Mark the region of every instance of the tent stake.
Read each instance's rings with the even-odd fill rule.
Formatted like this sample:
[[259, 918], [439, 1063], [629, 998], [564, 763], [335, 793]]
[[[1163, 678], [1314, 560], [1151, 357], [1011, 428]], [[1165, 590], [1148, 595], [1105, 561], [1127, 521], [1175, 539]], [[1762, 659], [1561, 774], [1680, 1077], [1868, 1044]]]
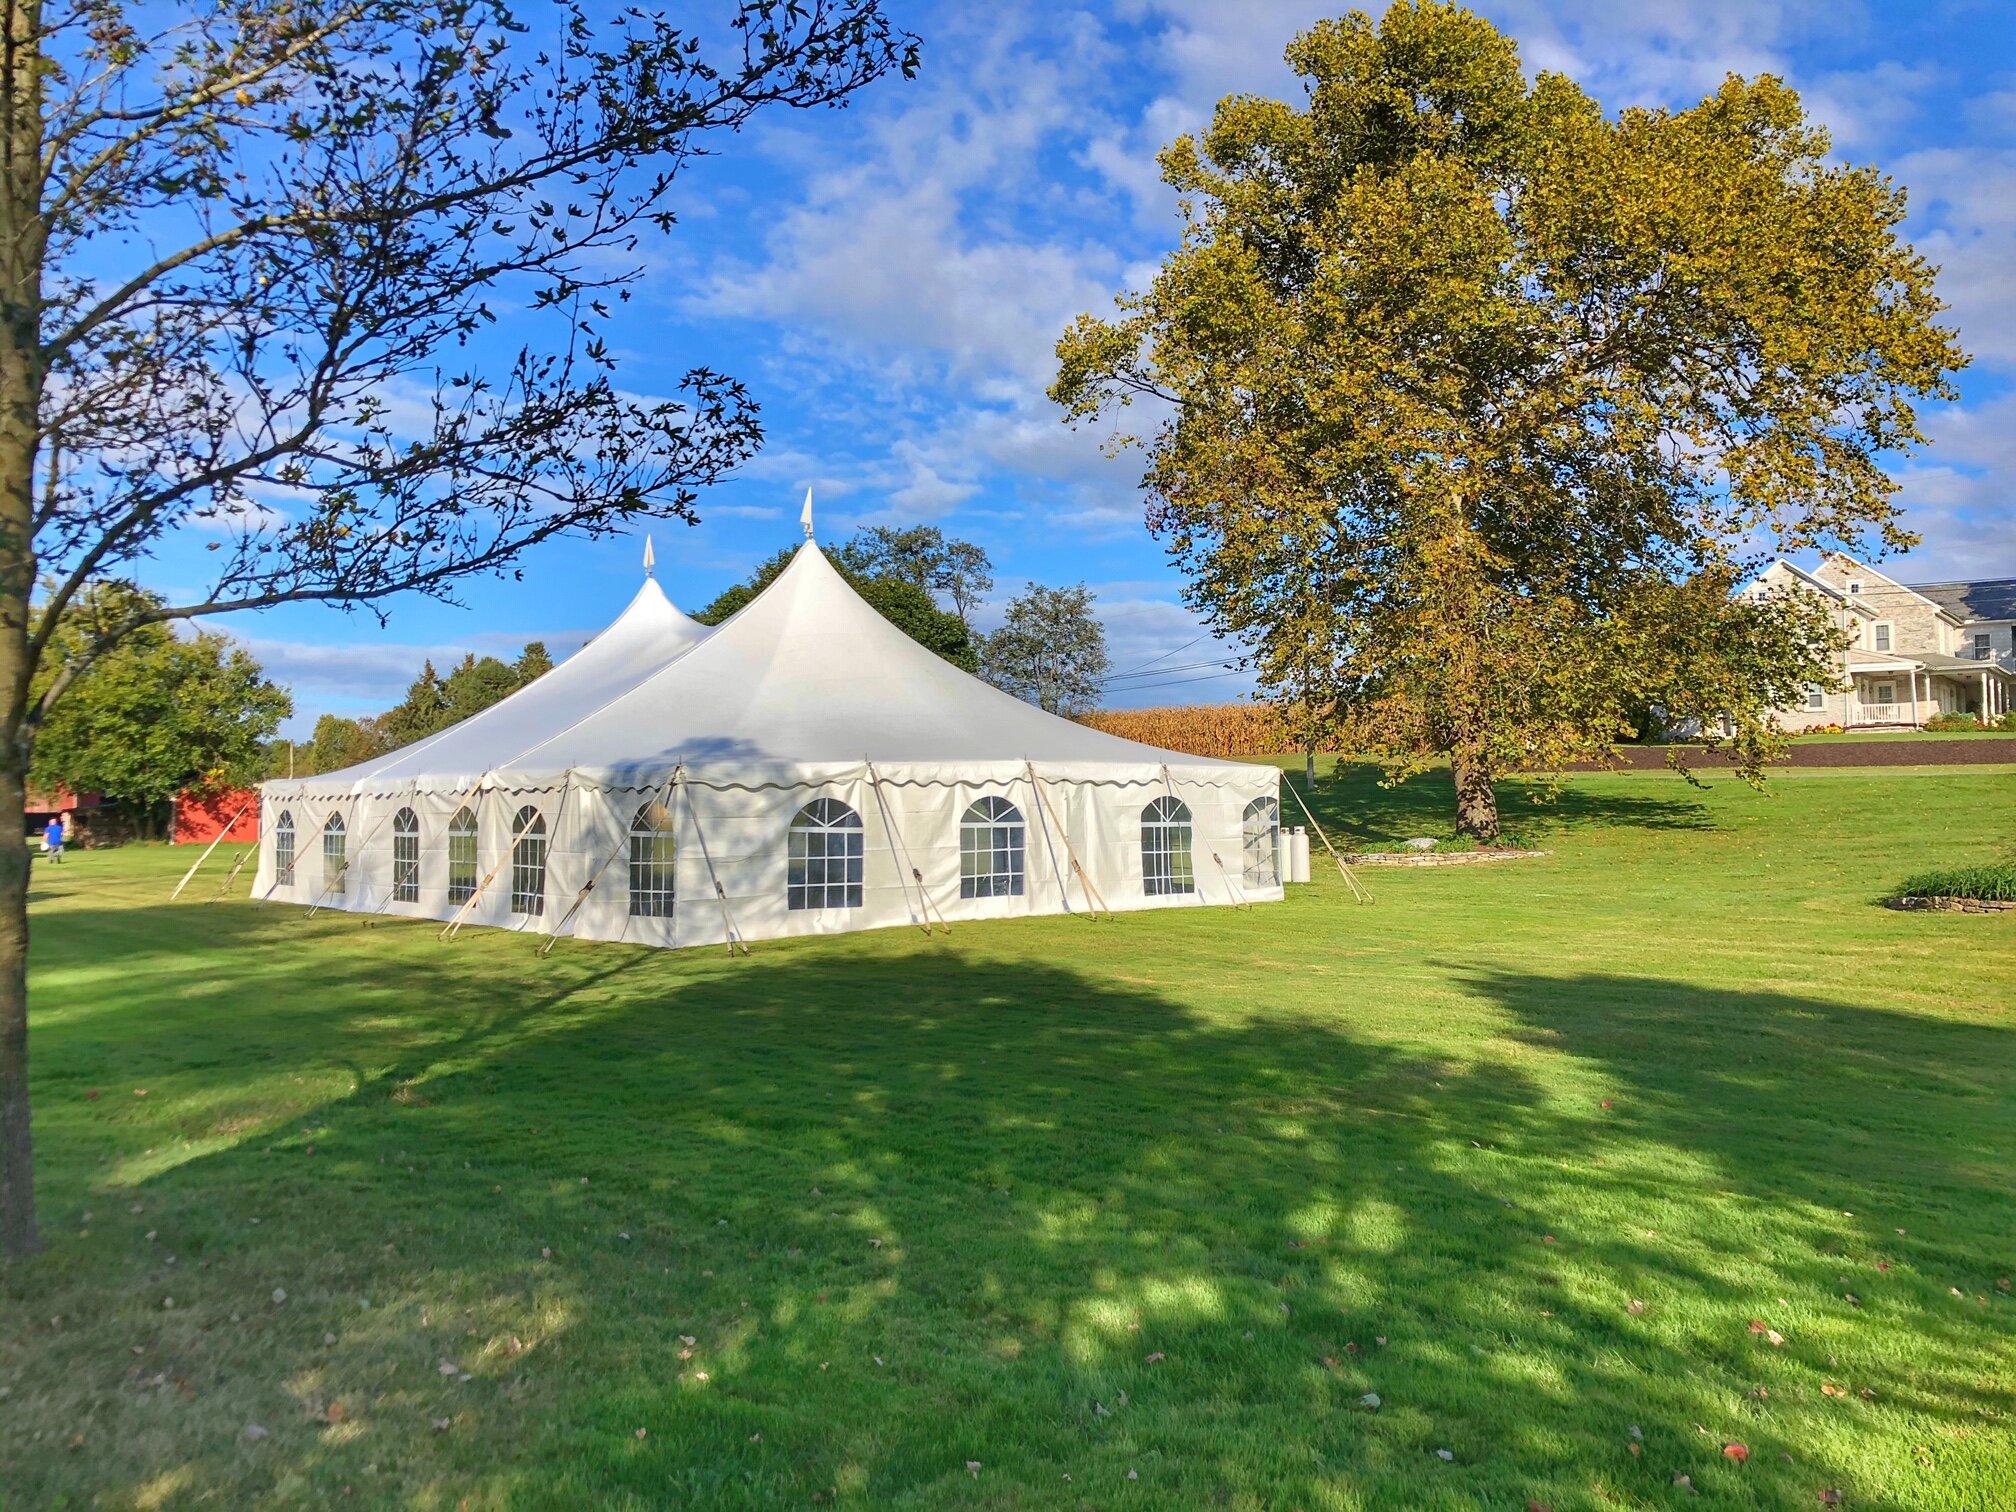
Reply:
[[1337, 852], [1299, 794], [1295, 791], [1292, 781], [1284, 775], [1283, 785], [1295, 799], [1311, 826], [1315, 829], [1325, 848], [1357, 900], [1362, 903], [1371, 903], [1370, 893], [1365, 890]]
[[1095, 888], [1072, 847], [1068, 831], [1057, 817], [1034, 770], [1033, 761], [1026, 761], [1025, 766], [1039, 801], [1062, 837], [1072, 871], [1076, 874], [1087, 896], [1087, 907], [1091, 917], [1096, 918], [1102, 910], [1111, 920], [1113, 912]]
[[[921, 871], [912, 863], [898, 830], [893, 822], [879, 776], [872, 762], [864, 758], [864, 766], [869, 776], [893, 856], [900, 852], [900, 864], [908, 868], [917, 885], [920, 911], [919, 924], [928, 937], [933, 933], [930, 902], [925, 892]], [[945, 933], [950, 934], [949, 922]]]
[[223, 841], [238, 821], [253, 805], [256, 799], [243, 804], [187, 871], [170, 895], [169, 901], [174, 901], [194, 877], [202, 865]]
[[724, 924], [724, 942], [732, 960], [739, 946], [741, 955], [748, 956], [752, 953], [747, 942], [741, 938], [733, 920], [725, 891], [712, 864], [711, 852], [705, 840], [697, 809], [690, 796], [690, 785], [682, 776], [679, 786], [681, 792], [686, 792], [688, 814], [692, 818], [696, 837], [722, 912]]
[[514, 857], [516, 845], [529, 830], [515, 830], [498, 861], [483, 878], [437, 937], [444, 941], [453, 938], [459, 931], [467, 914], [471, 911], [488, 886]]
[[240, 854], [234, 863], [216, 894], [205, 902], [214, 902], [225, 896], [249, 859], [258, 853], [257, 843]]
[[[563, 931], [569, 926], [589, 894], [598, 884], [601, 878], [627, 846], [630, 836], [628, 828], [618, 825], [623, 832], [615, 848], [577, 893], [575, 899], [536, 952], [541, 959], [550, 955]], [[662, 806], [664, 798], [675, 785], [683, 768], [683, 763], [674, 768], [665, 781], [653, 792], [660, 796], [656, 800]], [[677, 904], [675, 883], [674, 904], [675, 911]], [[676, 870], [676, 848], [674, 865]]]

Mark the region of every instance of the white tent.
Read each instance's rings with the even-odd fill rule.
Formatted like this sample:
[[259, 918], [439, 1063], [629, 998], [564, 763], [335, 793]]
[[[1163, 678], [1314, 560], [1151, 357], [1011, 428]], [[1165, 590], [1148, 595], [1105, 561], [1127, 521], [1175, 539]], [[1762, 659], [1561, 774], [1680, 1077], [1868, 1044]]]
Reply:
[[984, 917], [1279, 900], [1278, 770], [1163, 751], [1049, 715], [962, 672], [889, 625], [808, 542], [767, 590], [712, 632], [679, 614], [651, 581], [608, 631], [535, 683], [448, 731], [356, 768], [264, 785], [257, 897], [677, 947]]

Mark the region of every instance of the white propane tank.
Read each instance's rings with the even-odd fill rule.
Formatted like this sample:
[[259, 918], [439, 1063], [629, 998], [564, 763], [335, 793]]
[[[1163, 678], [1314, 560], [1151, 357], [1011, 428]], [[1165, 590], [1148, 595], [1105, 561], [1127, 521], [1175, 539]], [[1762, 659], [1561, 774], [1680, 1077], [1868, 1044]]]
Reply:
[[1290, 833], [1290, 863], [1289, 880], [1298, 883], [1308, 883], [1311, 877], [1310, 862], [1310, 842], [1307, 829], [1297, 826]]

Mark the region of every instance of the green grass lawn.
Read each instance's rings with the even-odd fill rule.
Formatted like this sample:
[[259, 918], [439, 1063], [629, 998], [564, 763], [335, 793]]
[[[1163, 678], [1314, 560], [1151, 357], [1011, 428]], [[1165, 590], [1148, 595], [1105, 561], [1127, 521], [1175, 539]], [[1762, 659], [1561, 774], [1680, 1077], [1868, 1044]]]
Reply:
[[[1579, 777], [1545, 810], [1507, 792], [1516, 830], [1548, 860], [1366, 875], [1376, 901], [1356, 906], [1333, 872], [1276, 907], [1053, 919], [757, 946], [753, 959], [565, 942], [543, 962], [532, 939], [229, 903], [164, 900], [187, 856], [154, 849], [76, 855], [35, 879], [34, 1068], [46, 1257], [0, 1275], [0, 1507], [216, 1506], [1077, 1508], [1812, 1508], [1975, 1509], [2011, 1505], [2016, 1442], [2016, 916], [1903, 915], [1876, 903], [1909, 871], [1992, 858], [2016, 840], [2016, 778], [1951, 768], [1930, 777], [1856, 773], [1696, 790], [1666, 775]], [[1446, 776], [1383, 791], [1356, 774], [1321, 795], [1338, 840], [1363, 844], [1445, 829]]]

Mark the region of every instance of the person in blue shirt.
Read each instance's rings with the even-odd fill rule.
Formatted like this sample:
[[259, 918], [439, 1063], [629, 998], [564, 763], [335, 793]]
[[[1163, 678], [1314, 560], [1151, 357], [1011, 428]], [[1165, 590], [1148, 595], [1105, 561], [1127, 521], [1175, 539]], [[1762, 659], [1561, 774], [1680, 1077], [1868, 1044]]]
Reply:
[[54, 863], [61, 863], [65, 835], [65, 829], [62, 816], [56, 815], [51, 817], [43, 833], [43, 846], [45, 855]]

